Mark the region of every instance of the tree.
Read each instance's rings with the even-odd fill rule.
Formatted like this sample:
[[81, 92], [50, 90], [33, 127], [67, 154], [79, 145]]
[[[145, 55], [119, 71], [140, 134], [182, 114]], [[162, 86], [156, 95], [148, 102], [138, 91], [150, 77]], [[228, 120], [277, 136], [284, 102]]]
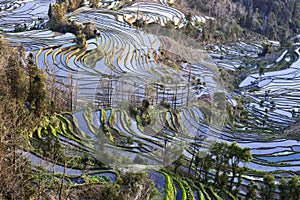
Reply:
[[84, 33], [83, 34], [82, 30], [79, 30], [77, 33], [76, 38], [76, 42], [79, 47], [82, 48], [86, 47], [87, 43], [86, 42], [86, 37]]
[[264, 56], [268, 54], [272, 54], [270, 53], [274, 52], [274, 47], [272, 43], [263, 43], [262, 46], [263, 46], [263, 50], [262, 51], [259, 55], [260, 56]]
[[83, 32], [85, 35], [87, 39], [89, 39], [95, 37], [97, 32], [97, 29], [94, 23], [92, 22], [88, 22], [83, 24], [84, 25], [83, 28]]
[[8, 55], [6, 59], [7, 59], [7, 64], [4, 65], [5, 79], [5, 84], [9, 89], [10, 94], [16, 101], [21, 102], [26, 98], [26, 84], [27, 86], [26, 79], [23, 69], [24, 67], [24, 58], [23, 58], [25, 50], [21, 47], [16, 47], [12, 48], [11, 52], [9, 54], [7, 47], [8, 49], [8, 45], [4, 51], [8, 51], [6, 52]]
[[56, 3], [54, 3], [51, 7], [51, 9], [49, 8], [50, 13], [49, 14], [50, 19], [49, 24], [49, 28], [54, 31], [57, 31], [64, 32], [65, 28], [66, 28], [67, 22], [65, 17], [66, 13], [66, 7], [65, 3], [60, 3], [62, 4]]
[[223, 175], [222, 180], [226, 180], [228, 178], [223, 176], [227, 176], [229, 167], [228, 164], [229, 158], [229, 154], [228, 150], [229, 146], [228, 143], [224, 142], [220, 142], [222, 143], [216, 143], [211, 147], [210, 152], [212, 154], [212, 158], [214, 162], [214, 167], [216, 171], [215, 173], [214, 182], [213, 182], [215, 186], [217, 185], [221, 187], [226, 187], [226, 185], [222, 185], [222, 183], [220, 183], [220, 175]]
[[176, 175], [178, 169], [183, 163], [183, 158], [184, 158], [182, 154], [180, 157], [173, 162], [174, 167], [174, 171]]
[[90, 0], [90, 6], [93, 8], [98, 8], [99, 6], [99, 1], [101, 0]]
[[260, 65], [258, 68], [259, 72], [259, 76], [265, 75], [264, 74], [264, 67]]
[[52, 14], [52, 6], [50, 2], [48, 10], [48, 16], [51, 20]]
[[67, 11], [73, 11], [80, 7], [81, 5], [82, 0], [66, 0], [67, 7]]
[[195, 164], [195, 166], [196, 171], [201, 161], [200, 153], [198, 152], [195, 157], [194, 166]]
[[285, 178], [281, 178], [281, 179], [278, 185], [278, 188], [280, 192], [279, 194], [280, 198], [280, 200], [288, 200], [289, 198], [289, 191], [288, 184]]
[[276, 187], [275, 183], [275, 179], [273, 175], [271, 174], [266, 174], [263, 178], [263, 180], [264, 186], [262, 186], [261, 191], [261, 196], [263, 200], [273, 200], [274, 198]]
[[[38, 116], [44, 113], [44, 108], [47, 104], [46, 100], [46, 79], [41, 69], [34, 65], [33, 55], [29, 53], [28, 60], [25, 59], [25, 52], [23, 47], [13, 47], [0, 36], [0, 120], [0, 194], [0, 198], [9, 199], [33, 199], [34, 193], [37, 192], [40, 194], [44, 191], [39, 186], [37, 191], [33, 187], [32, 183], [33, 172], [29, 162], [24, 155], [24, 151], [28, 150], [29, 134], [44, 118]], [[58, 143], [55, 143], [58, 138], [49, 138], [56, 149]], [[52, 153], [56, 159], [61, 154], [57, 151]], [[35, 109], [35, 113], [31, 111], [30, 103], [34, 105]], [[31, 102], [24, 102], [28, 100]], [[47, 129], [48, 132], [52, 131]]]
[[132, 137], [133, 136], [128, 136], [127, 138], [127, 142], [129, 145], [133, 145], [134, 141]]
[[1, 99], [0, 110], [0, 179], [0, 198], [7, 199], [30, 199], [34, 192], [33, 191], [32, 183], [29, 181], [32, 171], [29, 161], [27, 160], [19, 149], [27, 149], [26, 142], [27, 141], [26, 136], [27, 131], [31, 129], [34, 125], [35, 121], [33, 117], [26, 109], [23, 103], [16, 102], [7, 96], [7, 98]]
[[[192, 148], [192, 159], [191, 157], [188, 171], [189, 173], [192, 167], [192, 163], [193, 164], [196, 152], [196, 145], [195, 144], [191, 144]], [[194, 142], [196, 143], [196, 138], [194, 138]]]
[[273, 99], [270, 103], [273, 109], [274, 108], [275, 108], [276, 103], [275, 102]]
[[248, 187], [248, 191], [245, 198], [247, 200], [256, 200], [258, 195], [258, 185], [252, 181], [251, 181], [250, 185]]
[[213, 160], [211, 156], [211, 155], [207, 154], [209, 155], [207, 155], [201, 159], [199, 166], [199, 171], [201, 176], [202, 174], [202, 177], [201, 177], [204, 183], [208, 183], [210, 178], [209, 176], [210, 170], [211, 169], [212, 169], [214, 161]]
[[289, 192], [288, 192], [290, 199], [299, 199], [300, 197], [300, 186], [299, 177], [296, 175], [294, 175], [288, 182], [288, 184]]
[[39, 115], [45, 111], [46, 95], [46, 78], [44, 74], [41, 69], [38, 68], [33, 62], [33, 55], [29, 53], [28, 59], [28, 63], [26, 69], [29, 79], [29, 93], [27, 99], [27, 101], [31, 104], [29, 105], [34, 105], [34, 109], [36, 114]]
[[24, 65], [26, 64], [24, 60], [24, 49], [21, 47], [11, 47], [0, 35], [0, 118], [0, 181], [0, 198], [9, 199], [30, 199], [33, 193], [32, 183], [28, 181], [32, 171], [29, 163], [20, 150], [27, 149], [27, 143], [26, 134], [32, 129], [36, 122], [35, 117], [27, 109], [24, 104], [27, 92], [27, 78], [24, 72]]
[[[229, 147], [229, 161], [232, 175], [230, 181], [229, 190], [232, 191], [234, 184], [234, 179], [238, 177], [237, 174], [239, 173], [243, 173], [243, 169], [244, 168], [240, 167], [241, 162], [250, 162], [252, 158], [251, 151], [250, 153], [250, 148], [246, 147], [247, 148], [242, 148], [235, 142], [233, 142]], [[240, 182], [241, 180], [237, 181]]]

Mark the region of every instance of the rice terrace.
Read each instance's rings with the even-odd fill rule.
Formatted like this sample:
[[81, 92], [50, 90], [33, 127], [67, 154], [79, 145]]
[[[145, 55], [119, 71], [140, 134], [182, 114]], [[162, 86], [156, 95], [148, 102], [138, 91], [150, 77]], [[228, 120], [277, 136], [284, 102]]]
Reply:
[[211, 0], [34, 0], [0, 0], [0, 199], [128, 199], [203, 200], [272, 199], [295, 200], [300, 199], [300, 10], [300, 2], [296, 0]]

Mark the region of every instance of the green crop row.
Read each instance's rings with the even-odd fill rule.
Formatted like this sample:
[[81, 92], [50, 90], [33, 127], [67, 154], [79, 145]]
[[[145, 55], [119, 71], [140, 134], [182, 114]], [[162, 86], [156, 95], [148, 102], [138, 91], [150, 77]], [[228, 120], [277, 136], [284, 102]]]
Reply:
[[165, 177], [166, 183], [166, 190], [164, 198], [164, 200], [174, 200], [176, 196], [176, 194], [172, 179], [166, 172], [160, 171]]

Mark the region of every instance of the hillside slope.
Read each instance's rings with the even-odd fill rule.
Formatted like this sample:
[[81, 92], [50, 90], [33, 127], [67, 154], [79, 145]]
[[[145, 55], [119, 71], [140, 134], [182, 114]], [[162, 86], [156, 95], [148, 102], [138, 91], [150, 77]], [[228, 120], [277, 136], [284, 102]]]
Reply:
[[[196, 10], [206, 15], [216, 18], [215, 29], [223, 32], [226, 38], [230, 37], [234, 34], [243, 34], [241, 33], [237, 33], [237, 27], [240, 27], [244, 29], [244, 34], [246, 34], [245, 30], [249, 30], [267, 37], [270, 39], [280, 40], [284, 40], [291, 36], [299, 33], [300, 27], [300, 1], [294, 0], [268, 0], [264, 1], [256, 0], [210, 0], [212, 1], [204, 0], [187, 0], [188, 3], [191, 10]], [[184, 0], [179, 0], [178, 4], [182, 3]]]

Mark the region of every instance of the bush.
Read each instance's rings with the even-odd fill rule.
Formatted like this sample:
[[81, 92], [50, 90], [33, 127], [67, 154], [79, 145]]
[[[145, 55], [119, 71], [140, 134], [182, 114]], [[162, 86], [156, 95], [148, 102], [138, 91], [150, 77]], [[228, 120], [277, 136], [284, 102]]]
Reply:
[[99, 183], [103, 183], [108, 182], [108, 183], [112, 181], [106, 176], [99, 176], [101, 175], [92, 176], [90, 175], [85, 178], [85, 183], [89, 184], [94, 183], [92, 184]]

